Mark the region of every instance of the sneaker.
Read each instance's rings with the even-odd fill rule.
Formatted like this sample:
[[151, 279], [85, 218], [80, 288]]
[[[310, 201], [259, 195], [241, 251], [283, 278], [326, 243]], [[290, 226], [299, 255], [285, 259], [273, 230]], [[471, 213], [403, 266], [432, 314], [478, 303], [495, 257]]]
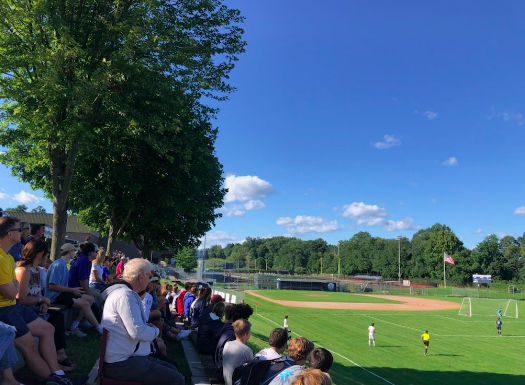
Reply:
[[191, 332], [190, 330], [181, 330], [179, 334], [177, 334], [176, 339], [178, 341], [179, 341], [189, 336]]
[[70, 331], [66, 332], [66, 335], [72, 335], [81, 338], [85, 337], [88, 334], [83, 333], [77, 326], [77, 328], [73, 330], [68, 330]]
[[67, 358], [62, 361], [58, 363], [60, 368], [61, 369], [65, 372], [70, 372], [74, 371], [76, 367], [75, 364], [71, 363], [69, 359]]
[[73, 385], [72, 381], [66, 376], [64, 375], [58, 375], [54, 373], [49, 376], [49, 377], [46, 383], [46, 385]]

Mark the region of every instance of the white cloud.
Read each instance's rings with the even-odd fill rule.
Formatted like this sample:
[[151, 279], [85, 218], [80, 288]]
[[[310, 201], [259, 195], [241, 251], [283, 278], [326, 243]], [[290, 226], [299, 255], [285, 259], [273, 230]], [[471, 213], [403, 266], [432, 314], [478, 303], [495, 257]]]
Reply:
[[16, 201], [23, 204], [36, 203], [40, 203], [38, 202], [45, 200], [42, 198], [40, 198], [30, 193], [26, 192], [22, 190], [18, 193], [14, 194], [13, 198]]
[[226, 215], [226, 216], [231, 217], [231, 216], [244, 217], [245, 211], [246, 211], [242, 205], [230, 205], [228, 206], [224, 206], [218, 210], [222, 212]]
[[436, 119], [438, 115], [436, 112], [431, 111], [427, 110], [427, 111], [421, 113], [428, 118], [426, 119], [432, 120]]
[[451, 157], [441, 163], [446, 166], [454, 166], [458, 164], [458, 162], [456, 158], [455, 157]]
[[401, 202], [400, 200], [399, 205], [403, 206], [405, 204], [402, 200]]
[[2, 200], [6, 200], [10, 198], [11, 198], [8, 194], [0, 192], [0, 199]]
[[[225, 247], [228, 243], [240, 243], [236, 235], [227, 233], [223, 231], [218, 231], [214, 232], [206, 233], [206, 247], [218, 244]], [[201, 243], [204, 244], [204, 238], [201, 238]]]
[[521, 206], [519, 207], [514, 210], [514, 214], [517, 215], [525, 215], [525, 206]]
[[256, 210], [261, 209], [265, 207], [265, 204], [260, 200], [250, 200], [243, 205], [246, 210]]
[[401, 140], [397, 139], [392, 135], [384, 135], [384, 141], [382, 142], [378, 142], [372, 143], [373, 146], [378, 149], [387, 149], [401, 144]]
[[475, 233], [478, 234], [479, 234], [483, 231], [482, 228], [477, 228], [479, 229], [475, 230]]
[[309, 216], [299, 215], [294, 218], [286, 217], [282, 217], [277, 219], [276, 224], [287, 227], [290, 234], [296, 234], [313, 233], [327, 233], [332, 232], [337, 230], [341, 227], [336, 220], [332, 221], [327, 220], [320, 217]]
[[229, 175], [225, 179], [224, 187], [229, 190], [224, 199], [225, 203], [236, 201], [240, 201], [242, 202], [251, 200], [257, 198], [262, 198], [272, 194], [276, 191], [270, 183], [255, 176], [247, 175], [249, 176], [242, 176]]
[[365, 223], [369, 225], [373, 225], [379, 219], [387, 216], [387, 211], [383, 208], [376, 205], [368, 205], [361, 202], [355, 202], [351, 204], [343, 206], [343, 211], [342, 216], [351, 218], [357, 220], [357, 223], [360, 224]]
[[435, 112], [430, 110], [422, 111], [415, 110], [414, 112], [417, 114], [423, 115], [424, 116], [429, 120], [434, 120], [438, 117], [438, 113]]
[[405, 230], [415, 230], [420, 227], [413, 224], [413, 219], [409, 217], [399, 221], [389, 220], [385, 219], [388, 215], [387, 210], [376, 205], [368, 205], [362, 202], [355, 202], [351, 204], [343, 206], [342, 216], [356, 220], [358, 225], [365, 224], [368, 226], [380, 226], [388, 231]]

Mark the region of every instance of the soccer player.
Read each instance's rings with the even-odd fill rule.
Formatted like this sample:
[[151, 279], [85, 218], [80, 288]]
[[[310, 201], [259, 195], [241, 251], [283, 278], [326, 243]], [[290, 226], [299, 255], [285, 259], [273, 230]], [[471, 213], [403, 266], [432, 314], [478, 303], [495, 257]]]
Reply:
[[501, 319], [502, 317], [502, 308], [500, 308], [497, 312], [498, 319]]
[[370, 342], [371, 340], [373, 343], [374, 348], [376, 346], [375, 337], [375, 330], [374, 323], [372, 323], [371, 326], [368, 327], [369, 345], [369, 346], [371, 345]]
[[429, 344], [429, 341], [430, 337], [428, 333], [428, 330], [424, 330], [426, 331], [421, 335], [421, 340], [423, 341], [425, 348], [425, 357], [427, 354]]
[[286, 315], [284, 319], [283, 325], [283, 329], [287, 332], [288, 336], [288, 340], [292, 339], [291, 338], [290, 333], [291, 333], [291, 329], [290, 331], [288, 321], [288, 316]]
[[501, 336], [502, 335], [501, 332], [502, 323], [501, 319], [498, 318], [496, 321], [496, 326], [498, 334], [499, 335]]

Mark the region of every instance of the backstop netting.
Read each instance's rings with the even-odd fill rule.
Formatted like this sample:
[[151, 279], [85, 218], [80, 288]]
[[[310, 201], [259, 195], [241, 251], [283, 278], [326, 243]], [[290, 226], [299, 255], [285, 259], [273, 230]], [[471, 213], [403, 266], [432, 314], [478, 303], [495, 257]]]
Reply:
[[502, 317], [518, 318], [518, 305], [517, 300], [511, 299], [498, 299], [476, 298], [463, 298], [458, 314], [465, 316], [489, 316], [496, 317], [499, 309], [502, 309]]

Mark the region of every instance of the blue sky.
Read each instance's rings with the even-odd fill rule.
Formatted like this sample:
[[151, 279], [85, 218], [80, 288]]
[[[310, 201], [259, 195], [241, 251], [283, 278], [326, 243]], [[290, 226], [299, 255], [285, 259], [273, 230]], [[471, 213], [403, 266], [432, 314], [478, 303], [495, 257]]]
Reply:
[[[224, 167], [226, 185], [230, 189], [215, 228], [207, 234], [207, 245], [240, 241], [247, 237], [290, 235], [305, 239], [325, 238], [332, 245], [363, 230], [386, 239], [401, 235], [411, 238], [415, 231], [438, 222], [447, 224], [468, 247], [473, 247], [489, 234], [521, 236], [525, 230], [525, 199], [523, 178], [525, 143], [525, 52], [522, 47], [525, 36], [524, 1], [466, 1], [462, 2], [378, 1], [234, 1], [226, 2], [246, 15], [245, 28], [248, 45], [229, 80], [239, 90], [222, 105], [216, 124], [219, 129], [217, 154]], [[44, 194], [17, 182], [6, 168], [0, 168], [0, 208], [24, 202], [31, 208], [39, 204], [51, 210], [50, 202], [36, 200]]]

